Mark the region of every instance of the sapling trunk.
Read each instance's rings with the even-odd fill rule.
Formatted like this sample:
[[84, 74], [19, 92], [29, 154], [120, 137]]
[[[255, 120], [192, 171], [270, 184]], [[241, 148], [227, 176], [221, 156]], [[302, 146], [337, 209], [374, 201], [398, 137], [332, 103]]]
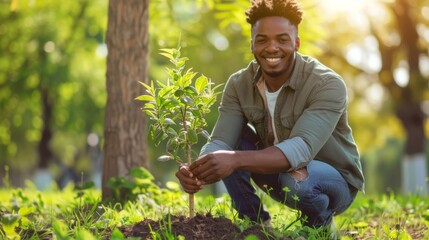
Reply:
[[[194, 204], [195, 206], [194, 199], [194, 195], [195, 194], [191, 193], [189, 195], [189, 217], [192, 218], [194, 217]], [[186, 157], [188, 165], [191, 165], [192, 161], [191, 154], [191, 147], [189, 144], [186, 151]]]
[[[191, 157], [192, 149], [192, 144], [189, 139], [190, 139], [188, 131], [188, 127], [186, 123], [186, 113], [187, 111], [186, 104], [182, 112], [183, 116], [182, 121], [182, 126], [186, 133], [187, 133], [186, 142], [186, 150], [185, 152], [186, 160], [189, 167], [192, 163], [192, 155]], [[193, 193], [189, 193], [189, 217], [192, 218], [194, 217], [194, 204], [195, 206], [194, 199], [194, 195]]]

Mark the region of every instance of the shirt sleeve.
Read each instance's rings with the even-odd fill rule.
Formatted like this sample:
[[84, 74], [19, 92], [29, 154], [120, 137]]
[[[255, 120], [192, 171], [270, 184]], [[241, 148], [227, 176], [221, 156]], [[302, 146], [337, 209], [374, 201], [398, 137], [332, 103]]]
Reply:
[[215, 140], [210, 142], [209, 142], [204, 145], [201, 150], [200, 155], [200, 156], [203, 155], [207, 154], [220, 150], [232, 150], [232, 148], [225, 143], [219, 140]]
[[[322, 76], [315, 87], [313, 89], [307, 100], [308, 107], [305, 109], [292, 128], [289, 138], [293, 138], [298, 137], [302, 139], [306, 145], [310, 153], [307, 163], [313, 159], [332, 135], [340, 120], [346, 110], [347, 104], [347, 93], [345, 84], [339, 77], [335, 77], [331, 76]], [[292, 155], [289, 150], [284, 154], [287, 156]], [[341, 132], [342, 129], [337, 129]]]
[[275, 146], [281, 150], [288, 160], [291, 166], [292, 167], [288, 170], [291, 171], [301, 168], [307, 165], [311, 156], [311, 155], [306, 143], [304, 142], [302, 138], [298, 137], [293, 137], [295, 138], [288, 139], [277, 144]]
[[227, 147], [230, 149], [235, 149], [241, 134], [243, 127], [247, 122], [241, 107], [240, 104], [235, 87], [234, 80], [236, 77], [234, 74], [227, 82], [223, 93], [222, 98], [219, 109], [219, 115], [213, 130], [211, 137], [212, 141], [217, 142], [209, 145], [207, 147], [216, 146], [221, 146], [217, 143], [221, 142], [222, 147]]

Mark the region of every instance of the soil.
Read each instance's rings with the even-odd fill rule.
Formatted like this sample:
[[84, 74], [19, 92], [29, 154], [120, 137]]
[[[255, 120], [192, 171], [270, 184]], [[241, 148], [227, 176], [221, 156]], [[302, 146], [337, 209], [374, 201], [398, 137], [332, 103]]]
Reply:
[[[232, 239], [243, 240], [248, 236], [253, 235], [262, 240], [280, 239], [273, 236], [273, 234], [268, 232], [259, 225], [254, 225], [242, 231], [228, 219], [224, 217], [214, 217], [210, 214], [203, 215], [198, 213], [194, 218], [190, 218], [182, 216], [170, 216], [170, 221], [167, 217], [160, 221], [156, 221], [147, 219], [131, 226], [124, 226], [119, 228], [125, 238], [132, 237], [137, 237], [141, 239], [154, 239], [154, 231], [162, 236], [169, 232], [177, 240], [181, 235], [187, 240], [198, 240], [202, 239], [207, 240], [230, 240]], [[110, 231], [106, 235], [106, 239], [110, 239]], [[161, 239], [168, 239], [165, 237], [161, 237]], [[171, 230], [169, 230], [169, 225], [171, 225]], [[169, 220], [171, 224], [167, 224]], [[289, 238], [281, 238], [286, 240]]]

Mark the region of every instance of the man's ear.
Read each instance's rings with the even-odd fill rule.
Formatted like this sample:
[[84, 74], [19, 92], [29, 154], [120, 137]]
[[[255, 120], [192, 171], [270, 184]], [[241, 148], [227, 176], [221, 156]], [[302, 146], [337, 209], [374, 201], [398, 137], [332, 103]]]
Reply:
[[250, 47], [252, 54], [253, 52], [253, 39], [250, 39]]
[[295, 51], [298, 51], [300, 47], [300, 38], [298, 35], [295, 40]]

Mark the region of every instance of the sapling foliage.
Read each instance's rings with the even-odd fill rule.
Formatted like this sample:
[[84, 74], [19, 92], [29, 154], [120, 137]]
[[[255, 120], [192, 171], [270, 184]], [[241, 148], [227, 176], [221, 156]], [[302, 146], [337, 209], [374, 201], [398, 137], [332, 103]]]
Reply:
[[[142, 83], [147, 93], [136, 98], [145, 102], [142, 110], [149, 116], [151, 121], [150, 130], [150, 135], [154, 142], [157, 146], [162, 143], [166, 143], [166, 154], [159, 157], [158, 161], [165, 161], [174, 160], [180, 164], [192, 164], [192, 146], [198, 143], [199, 135], [209, 139], [211, 135], [204, 129], [207, 127], [206, 116], [210, 111], [211, 106], [216, 102], [216, 96], [220, 93], [219, 88], [221, 85], [214, 86], [214, 83], [204, 75], [199, 75], [190, 68], [186, 69], [186, 61], [189, 59], [181, 56], [180, 48], [175, 49], [162, 49], [160, 54], [169, 59], [173, 66], [166, 68], [168, 76], [167, 81], [151, 81], [150, 84]], [[193, 194], [189, 194], [189, 213], [190, 217], [194, 217], [194, 199]]]

